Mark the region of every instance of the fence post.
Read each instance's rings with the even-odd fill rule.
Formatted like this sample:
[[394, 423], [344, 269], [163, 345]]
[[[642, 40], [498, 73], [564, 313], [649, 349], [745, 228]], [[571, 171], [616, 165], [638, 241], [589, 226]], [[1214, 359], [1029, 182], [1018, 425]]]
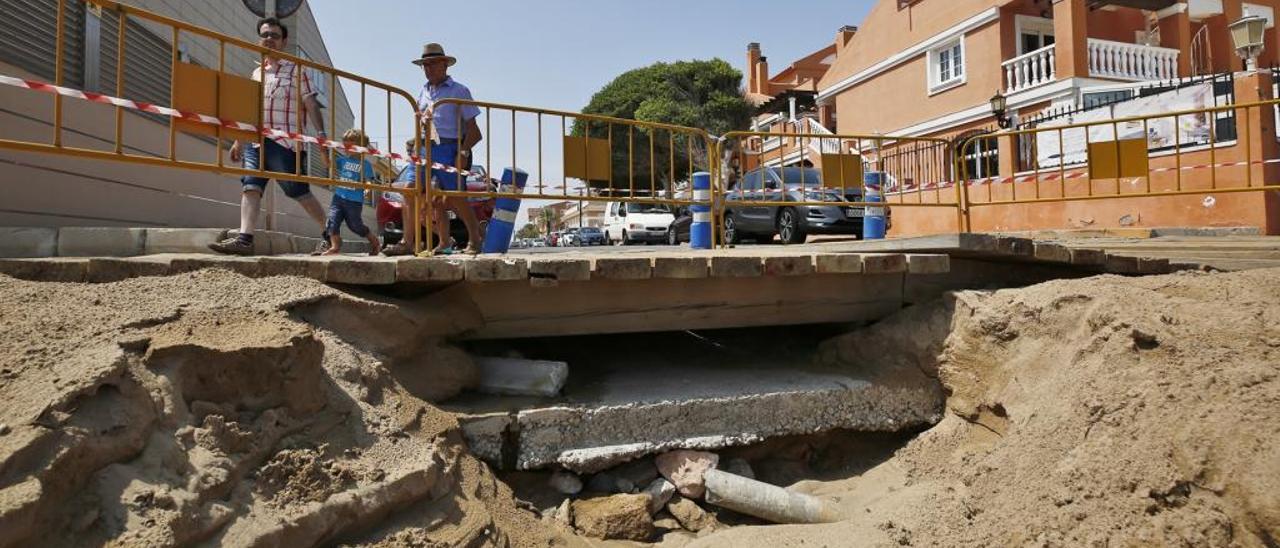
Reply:
[[712, 249], [712, 207], [711, 174], [707, 172], [695, 172], [691, 177], [692, 198], [694, 202], [690, 207], [692, 222], [690, 230], [690, 245], [692, 249]]

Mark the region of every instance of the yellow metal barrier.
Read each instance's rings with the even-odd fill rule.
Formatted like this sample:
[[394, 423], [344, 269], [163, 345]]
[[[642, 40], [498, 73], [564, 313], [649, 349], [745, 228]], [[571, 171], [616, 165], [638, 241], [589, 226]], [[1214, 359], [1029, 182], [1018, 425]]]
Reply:
[[[949, 141], [937, 138], [900, 137], [884, 135], [847, 135], [734, 131], [721, 138], [721, 156], [737, 162], [738, 170], [734, 177], [722, 177], [718, 203], [723, 209], [723, 220], [719, 225], [724, 243], [734, 244], [745, 235], [778, 236], [786, 243], [804, 242], [807, 228], [820, 233], [862, 233], [862, 212], [869, 207], [901, 207], [952, 208], [956, 210], [957, 228], [964, 230], [960, 188], [954, 184], [953, 149]], [[862, 176], [870, 171], [882, 173], [882, 203], [866, 201]], [[821, 219], [797, 219], [797, 209], [806, 206], [820, 208]]]
[[[260, 65], [268, 56], [293, 63], [296, 78], [302, 78], [304, 69], [327, 77], [329, 91], [336, 96], [339, 84], [346, 81], [358, 83], [360, 91], [360, 123], [355, 126], [366, 134], [367, 90], [374, 87], [375, 94], [385, 94], [387, 142], [390, 147], [393, 130], [392, 109], [393, 97], [402, 98], [415, 115], [411, 125], [416, 143], [424, 142], [415, 98], [399, 88], [282, 52], [265, 49], [259, 45], [111, 0], [80, 0], [87, 5], [117, 15], [116, 68], [114, 96], [133, 105], [124, 94], [127, 22], [134, 19], [167, 29], [170, 52], [170, 108], [256, 127], [261, 125], [262, 101], [262, 84], [240, 75], [225, 73], [228, 48], [251, 52], [259, 57]], [[260, 145], [268, 138], [260, 131], [249, 132], [220, 125], [202, 123], [189, 116], [169, 116], [168, 155], [154, 156], [127, 152], [124, 147], [122, 102], [116, 101], [114, 145], [111, 151], [68, 146], [63, 142], [64, 120], [64, 96], [55, 93], [53, 108], [53, 142], [0, 139], [0, 147], [33, 152], [56, 153], [89, 158], [230, 174], [275, 178], [281, 176], [305, 183], [372, 190], [388, 190], [361, 175], [361, 181], [341, 181], [333, 173], [326, 177], [302, 173], [302, 162], [295, 162], [295, 173], [289, 174], [267, 171], [263, 160], [255, 170], [224, 163], [223, 143], [240, 139], [257, 139]], [[179, 51], [183, 33], [217, 42], [218, 64], [216, 70], [181, 62]], [[179, 158], [176, 144], [178, 131], [216, 138], [214, 158], [204, 162]], [[63, 86], [67, 26], [65, 2], [58, 1], [56, 18], [55, 85]], [[415, 218], [424, 205], [421, 189], [406, 189], [409, 218]], [[336, 123], [336, 108], [330, 108], [327, 127], [337, 137], [342, 134]], [[297, 108], [298, 128], [307, 128], [301, 108]], [[415, 231], [405, 230], [405, 236], [419, 248]], [[295, 104], [302, 105], [301, 86], [293, 86], [296, 91]], [[332, 148], [324, 148], [331, 161], [336, 153]]]
[[1001, 205], [1047, 203], [1124, 198], [1280, 190], [1280, 147], [1277, 143], [1275, 115], [1280, 99], [1053, 126], [1013, 130], [973, 136], [959, 145], [958, 164], [967, 208]]
[[[426, 189], [431, 214], [442, 200], [462, 198], [473, 200], [504, 198], [586, 203], [617, 202], [667, 208], [694, 205], [693, 194], [689, 188], [690, 174], [699, 171], [717, 173], [716, 143], [704, 129], [482, 101], [443, 99], [433, 108], [438, 111], [446, 104], [456, 105], [454, 127], [463, 127], [462, 106], [474, 106], [482, 112], [477, 120], [484, 139], [473, 148], [472, 166], [482, 166], [489, 177], [497, 177], [507, 167], [521, 168], [530, 176], [523, 191], [499, 188], [494, 184], [466, 187], [467, 176], [460, 172], [446, 175], [456, 178], [449, 191], [431, 185]], [[423, 148], [423, 155], [430, 164], [467, 165], [460, 149], [457, 158], [431, 158], [430, 146]], [[458, 210], [460, 203], [455, 201], [449, 208]], [[608, 234], [615, 239], [622, 234]]]

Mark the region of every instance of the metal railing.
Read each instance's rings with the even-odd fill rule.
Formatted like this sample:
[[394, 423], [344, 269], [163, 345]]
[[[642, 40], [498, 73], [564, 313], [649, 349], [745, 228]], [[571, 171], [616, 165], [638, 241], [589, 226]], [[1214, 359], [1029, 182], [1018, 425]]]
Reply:
[[[397, 87], [213, 31], [111, 0], [80, 0], [89, 5], [114, 14], [118, 35], [123, 37], [131, 21], [144, 21], [153, 28], [167, 29], [169, 52], [169, 105], [156, 105], [126, 98], [124, 70], [129, 49], [123, 38], [116, 40], [114, 94], [97, 95], [64, 88], [64, 65], [68, 40], [64, 2], [57, 2], [57, 34], [54, 65], [54, 87], [33, 83], [30, 88], [53, 93], [52, 136], [50, 141], [0, 139], [0, 147], [31, 152], [56, 153], [79, 157], [227, 174], [289, 179], [303, 183], [373, 190], [388, 189], [365, 179], [362, 171], [359, 181], [341, 181], [332, 170], [325, 177], [304, 172], [304, 162], [296, 161], [293, 174], [266, 170], [265, 160], [253, 169], [227, 163], [223, 145], [238, 140], [256, 139], [260, 148], [269, 139], [280, 137], [275, 128], [262, 127], [262, 85], [226, 72], [228, 50], [243, 50], [257, 56], [260, 68], [269, 58], [290, 63], [295, 83], [302, 81], [304, 71], [328, 78], [328, 89], [336, 91], [341, 82], [353, 82], [360, 87], [361, 116], [357, 128], [367, 135], [368, 91], [385, 97], [386, 142], [390, 143], [393, 130], [393, 103], [397, 97], [406, 101], [409, 109], [417, 113], [416, 98]], [[64, 141], [66, 95], [114, 106], [114, 130], [110, 150], [71, 146]], [[165, 153], [151, 155], [126, 145], [124, 131], [126, 110], [159, 115], [168, 122], [167, 148]], [[183, 37], [215, 41], [219, 59], [216, 68], [205, 68], [180, 60]], [[302, 86], [295, 84], [294, 108], [301, 133], [288, 139], [301, 150], [309, 144], [322, 147], [331, 162], [336, 153], [332, 141], [309, 134], [302, 110]], [[210, 157], [204, 160], [179, 157], [178, 133], [189, 133], [215, 138]], [[207, 105], [184, 108], [179, 102], [190, 100], [192, 90], [207, 91], [214, 89]], [[421, 193], [408, 190], [411, 216], [422, 207]], [[330, 108], [326, 128], [338, 135], [336, 108]], [[413, 128], [416, 141], [422, 142], [422, 131], [416, 115], [414, 120], [401, 122]], [[386, 157], [380, 150], [364, 149], [353, 152], [361, 156]], [[233, 97], [232, 88], [244, 91], [237, 99]], [[180, 90], [186, 81], [193, 87]], [[230, 115], [223, 109], [238, 111]]]
[[[960, 156], [977, 156], [980, 151], [995, 150], [999, 153], [983, 156], [985, 162], [1014, 164], [1019, 140], [1031, 141], [1020, 148], [1031, 150], [1034, 160], [1031, 168], [1011, 175], [1001, 169], [1009, 166], [979, 166], [1002, 176], [975, 177], [975, 167], [966, 162], [959, 165], [966, 210], [995, 205], [1046, 203], [1124, 198], [1266, 191], [1280, 189], [1280, 150], [1270, 125], [1280, 99], [1256, 102], [1111, 119], [1051, 127], [1020, 129], [973, 136], [959, 144]], [[1228, 131], [1218, 122], [1234, 119]]]
[[[956, 210], [958, 226], [963, 229], [963, 206], [959, 187], [954, 184], [954, 158], [952, 143], [946, 139], [876, 135], [842, 135], [826, 133], [792, 133], [783, 135], [784, 146], [774, 149], [762, 147], [764, 140], [779, 135], [765, 132], [733, 131], [720, 138], [721, 157], [737, 159], [742, 174], [733, 180], [722, 176], [716, 196], [715, 207], [723, 221], [716, 226], [722, 234], [721, 241], [731, 245], [745, 234], [777, 234], [787, 243], [803, 240], [805, 228], [800, 226], [793, 237], [788, 237], [783, 230], [790, 220], [783, 218], [787, 211], [794, 215], [800, 207], [821, 208], [822, 219], [804, 220], [816, 232], [859, 221], [868, 207], [900, 207], [950, 208]], [[870, 172], [882, 173], [881, 202], [868, 202], [863, 176]]]

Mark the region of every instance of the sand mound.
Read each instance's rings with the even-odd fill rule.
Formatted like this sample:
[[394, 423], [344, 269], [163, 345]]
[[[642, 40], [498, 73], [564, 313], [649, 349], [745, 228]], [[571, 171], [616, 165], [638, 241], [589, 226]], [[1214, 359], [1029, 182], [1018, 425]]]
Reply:
[[858, 478], [837, 482], [803, 482], [795, 488], [833, 498], [851, 518], [833, 525], [741, 527], [697, 540], [690, 546], [756, 546], [845, 545], [852, 538], [865, 545], [1002, 546], [1127, 546], [1132, 545], [1277, 546], [1280, 537], [1280, 269], [1227, 274], [1188, 273], [1146, 278], [1101, 277], [1048, 283], [1022, 289], [959, 293], [946, 302], [904, 312], [911, 321], [893, 320], [828, 343], [823, 356], [861, 360], [864, 367], [916, 368], [924, 375], [938, 375], [948, 390], [948, 416], [884, 463]]
[[[547, 545], [558, 536], [517, 507], [510, 491], [496, 482], [486, 467], [465, 453], [454, 419], [427, 402], [453, 394], [474, 380], [474, 367], [465, 354], [436, 340], [417, 340], [420, 326], [450, 322], [409, 305], [354, 297], [309, 280], [283, 277], [254, 280], [216, 269], [179, 276], [137, 279], [101, 285], [24, 282], [0, 276], [0, 428], [0, 546], [117, 544], [157, 546], [193, 544], [306, 546], [325, 543], [441, 545]], [[401, 383], [425, 375], [435, 382]]]

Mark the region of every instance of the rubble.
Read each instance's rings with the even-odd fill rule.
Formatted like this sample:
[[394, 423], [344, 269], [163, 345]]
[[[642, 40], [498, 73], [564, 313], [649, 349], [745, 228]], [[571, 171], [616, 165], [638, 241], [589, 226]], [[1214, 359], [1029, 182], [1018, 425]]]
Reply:
[[655, 461], [657, 467], [662, 476], [674, 484], [680, 494], [690, 498], [701, 498], [705, 491], [705, 486], [703, 476], [707, 470], [715, 468], [719, 461], [719, 457], [714, 453], [683, 450], [678, 450], [659, 455]]
[[654, 533], [654, 525], [648, 509], [649, 496], [640, 494], [618, 494], [575, 501], [572, 503], [574, 524], [582, 534], [595, 538], [646, 541], [650, 539]]

